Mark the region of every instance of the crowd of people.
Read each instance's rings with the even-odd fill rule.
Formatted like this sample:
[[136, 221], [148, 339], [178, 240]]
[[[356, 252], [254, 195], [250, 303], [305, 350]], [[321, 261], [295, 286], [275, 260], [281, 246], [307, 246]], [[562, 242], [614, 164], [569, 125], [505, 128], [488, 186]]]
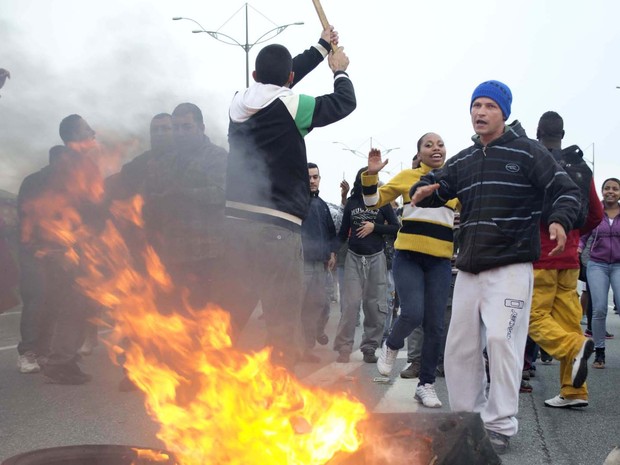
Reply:
[[[340, 205], [331, 205], [319, 196], [321, 170], [306, 153], [304, 138], [311, 130], [337, 122], [356, 109], [355, 91], [347, 72], [349, 61], [338, 43], [338, 35], [331, 27], [324, 30], [318, 43], [294, 58], [282, 45], [268, 45], [257, 54], [253, 86], [236, 94], [229, 109], [229, 151], [213, 144], [206, 135], [201, 109], [192, 103], [181, 103], [172, 112], [155, 115], [150, 123], [151, 149], [123, 166], [120, 172], [103, 180], [96, 164], [96, 133], [79, 114], [62, 119], [59, 130], [63, 144], [50, 149], [48, 166], [24, 179], [18, 197], [21, 233], [19, 261], [22, 314], [17, 366], [22, 373], [42, 372], [49, 383], [83, 384], [92, 378], [78, 366], [89, 323], [103, 309], [81, 293], [76, 283], [80, 268], [67, 266], [67, 248], [43, 223], [72, 220], [68, 212], [75, 212], [94, 232], [101, 228], [110, 201], [142, 195], [145, 230], [124, 232], [128, 246], [147, 241], [160, 256], [179, 291], [162, 301], [160, 312], [174, 311], [187, 289], [191, 304], [198, 309], [211, 302], [231, 312], [234, 341], [260, 302], [273, 363], [292, 369], [296, 364], [321, 362], [314, 345], [333, 343], [337, 363], [349, 363], [354, 347], [384, 376], [390, 376], [400, 349], [409, 344], [408, 366], [400, 376], [419, 379], [413, 397], [426, 408], [441, 407], [435, 388], [436, 377], [445, 375], [451, 410], [479, 412], [495, 451], [505, 453], [518, 429], [517, 414], [524, 373], [533, 369], [535, 346], [560, 362], [560, 393], [544, 403], [553, 408], [588, 406], [587, 375], [590, 355], [595, 354], [593, 368], [604, 368], [608, 292], [620, 295], [619, 180], [613, 177], [603, 182], [601, 203], [591, 176], [581, 181], [572, 175], [572, 165], [586, 165], [577, 146], [562, 149], [563, 120], [555, 111], [541, 116], [536, 140], [528, 138], [519, 121], [508, 124], [513, 96], [507, 84], [486, 80], [474, 89], [469, 109], [474, 133], [472, 145], [446, 160], [447, 151], [441, 136], [430, 131], [419, 139], [412, 166], [381, 185], [378, 175], [387, 163], [378, 149], [370, 149], [367, 165], [359, 170], [349, 196], [349, 184], [342, 181]], [[319, 97], [295, 94], [291, 88], [326, 58], [333, 77], [333, 92]], [[591, 299], [591, 335], [583, 335], [577, 284], [581, 254], [589, 253], [585, 274]], [[341, 294], [336, 334], [326, 334], [332, 298], [326, 284], [334, 274]], [[101, 192], [76, 195], [71, 184], [78, 178], [104, 187]], [[404, 205], [398, 214], [392, 203], [401, 197]], [[361, 342], [355, 343], [356, 326], [361, 326]], [[388, 291], [392, 275], [395, 297]]]

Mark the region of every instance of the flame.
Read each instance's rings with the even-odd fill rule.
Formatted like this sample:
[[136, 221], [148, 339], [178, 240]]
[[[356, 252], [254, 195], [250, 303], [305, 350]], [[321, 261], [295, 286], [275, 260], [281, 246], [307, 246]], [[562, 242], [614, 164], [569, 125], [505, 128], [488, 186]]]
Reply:
[[136, 455], [139, 460], [132, 463], [142, 463], [143, 460], [147, 461], [147, 463], [153, 463], [151, 462], [160, 463], [165, 463], [170, 461], [170, 456], [163, 452], [149, 449], [132, 448]]
[[[326, 463], [338, 452], [352, 452], [360, 448], [362, 438], [355, 425], [367, 416], [365, 406], [343, 393], [332, 393], [303, 385], [286, 369], [270, 364], [270, 348], [252, 353], [243, 353], [232, 346], [229, 313], [217, 307], [193, 308], [188, 304], [187, 291], [178, 291], [154, 249], [144, 241], [142, 251], [129, 250], [121, 232], [128, 226], [137, 230], [143, 225], [141, 215], [142, 199], [138, 196], [125, 202], [113, 202], [107, 210], [110, 215], [101, 229], [95, 231], [81, 223], [77, 209], [63, 221], [38, 223], [47, 230], [47, 237], [71, 251], [72, 261], [81, 271], [78, 283], [85, 294], [104, 305], [109, 311], [113, 324], [109, 347], [112, 356], [123, 352], [128, 375], [144, 394], [146, 410], [160, 425], [158, 437], [182, 465], [292, 464], [317, 465]], [[62, 210], [70, 204], [62, 192], [52, 199], [42, 198], [31, 207], [39, 215], [52, 203]], [[84, 198], [99, 199], [98, 183], [78, 183]], [[180, 294], [181, 307], [172, 305], [180, 300], [171, 297]]]

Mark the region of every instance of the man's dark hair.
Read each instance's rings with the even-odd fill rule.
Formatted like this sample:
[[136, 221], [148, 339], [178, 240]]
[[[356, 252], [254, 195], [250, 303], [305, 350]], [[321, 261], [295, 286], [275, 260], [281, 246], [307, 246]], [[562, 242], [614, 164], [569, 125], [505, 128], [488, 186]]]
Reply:
[[538, 124], [537, 133], [537, 139], [561, 139], [564, 137], [563, 120], [561, 116], [556, 111], [546, 111], [541, 117]]
[[258, 54], [255, 63], [256, 81], [265, 84], [271, 84], [279, 86], [285, 85], [292, 70], [292, 58], [290, 53], [286, 47], [278, 44], [272, 44], [263, 48]]
[[[157, 115], [153, 116], [152, 120], [160, 119], [165, 118], [171, 118], [171, 115], [168, 113], [162, 112], [164, 113], [155, 114]], [[199, 109], [198, 111], [200, 111]]]
[[78, 133], [79, 129], [78, 123], [83, 118], [77, 114], [71, 114], [62, 120], [59, 126], [59, 134], [62, 140], [65, 144], [69, 142], [81, 140]]
[[308, 169], [317, 168], [318, 170], [318, 165], [314, 164], [316, 163], [308, 162], [307, 165]]
[[183, 116], [187, 114], [192, 114], [195, 123], [202, 124], [204, 123], [203, 119], [203, 115], [200, 109], [197, 105], [191, 103], [182, 103], [178, 105], [173, 111], [172, 116]]
[[64, 155], [68, 154], [71, 150], [65, 146], [59, 145], [57, 145], [52, 147], [49, 151], [49, 163], [50, 165], [55, 163], [60, 160], [60, 158]]

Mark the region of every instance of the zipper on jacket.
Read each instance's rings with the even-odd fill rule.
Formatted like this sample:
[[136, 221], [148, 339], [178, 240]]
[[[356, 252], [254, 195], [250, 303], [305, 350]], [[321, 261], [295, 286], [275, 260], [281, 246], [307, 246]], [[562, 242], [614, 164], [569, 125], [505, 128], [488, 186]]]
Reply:
[[[480, 164], [480, 183], [479, 187], [482, 193], [483, 180], [484, 164], [486, 156], [486, 146], [483, 146], [482, 150], [483, 154], [483, 158]], [[474, 232], [474, 246], [476, 240], [479, 221], [480, 221], [481, 203], [479, 203], [478, 208], [476, 220], [476, 224]], [[473, 263], [473, 251], [474, 247], [472, 245], [472, 251], [470, 251], [469, 262], [470, 265], [469, 268], [472, 269]]]

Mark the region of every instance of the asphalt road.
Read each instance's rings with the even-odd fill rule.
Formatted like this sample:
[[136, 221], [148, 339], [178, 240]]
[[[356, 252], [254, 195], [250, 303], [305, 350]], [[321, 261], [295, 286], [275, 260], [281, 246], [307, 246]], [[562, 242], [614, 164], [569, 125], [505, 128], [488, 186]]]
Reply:
[[[45, 384], [40, 374], [26, 375], [17, 372], [16, 363], [20, 312], [17, 308], [0, 316], [0, 461], [19, 453], [47, 447], [84, 444], [125, 444], [149, 447], [164, 447], [155, 436], [157, 427], [144, 411], [141, 393], [121, 393], [116, 389], [121, 376], [120, 369], [112, 364], [104, 347], [100, 345], [84, 360], [83, 369], [95, 377], [92, 383], [81, 386], [62, 386]], [[542, 401], [559, 393], [558, 377], [559, 363], [555, 361], [550, 365], [538, 364], [536, 377], [531, 380], [534, 392], [520, 395], [520, 433], [512, 439], [510, 452], [502, 457], [504, 465], [542, 464], [569, 465], [602, 464], [609, 451], [620, 442], [618, 433], [620, 428], [620, 318], [610, 310], [607, 330], [617, 335], [617, 339], [607, 340], [607, 365], [605, 370], [590, 370], [588, 381], [590, 392], [590, 404], [587, 408], [567, 410], [546, 408]], [[320, 364], [305, 364], [298, 367], [296, 375], [307, 384], [332, 389], [349, 391], [364, 403], [370, 411], [380, 413], [429, 412], [412, 399], [417, 381], [394, 378], [390, 384], [382, 384], [372, 381], [378, 374], [375, 366], [362, 363], [360, 352], [355, 353], [350, 364], [335, 364], [336, 354], [327, 346], [316, 349], [322, 360]], [[246, 345], [251, 348], [253, 340], [262, 335], [263, 323], [255, 314], [246, 332]], [[445, 405], [436, 412], [449, 412], [445, 381], [439, 377], [437, 384], [438, 395]], [[334, 303], [329, 327], [332, 338], [339, 311]], [[401, 351], [394, 374], [406, 365], [405, 352]]]

